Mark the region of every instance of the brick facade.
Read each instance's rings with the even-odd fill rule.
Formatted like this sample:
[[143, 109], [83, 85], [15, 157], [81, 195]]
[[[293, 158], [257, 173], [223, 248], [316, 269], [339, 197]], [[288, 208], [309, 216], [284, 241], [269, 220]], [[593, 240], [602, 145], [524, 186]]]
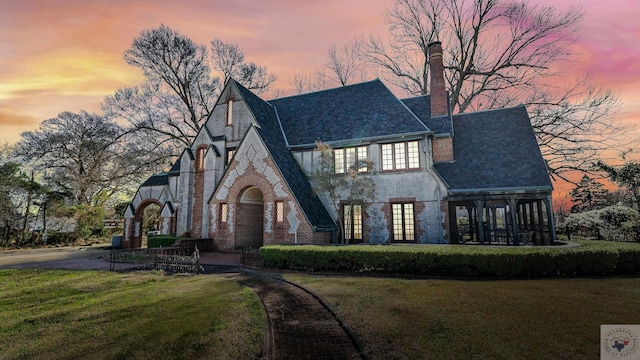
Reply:
[[[261, 163], [259, 171], [251, 160], [246, 168], [239, 169], [239, 163], [236, 159], [230, 164], [221, 181], [222, 186], [214, 194], [209, 204], [210, 214], [209, 222], [216, 226], [210, 226], [209, 237], [213, 238], [220, 251], [231, 251], [242, 246], [243, 239], [239, 239], [238, 235], [247, 234], [244, 226], [257, 223], [256, 213], [262, 217], [262, 245], [294, 243], [309, 244], [327, 240], [327, 235], [317, 235], [313, 230], [289, 189], [282, 185], [286, 183], [277, 170], [270, 156], [257, 160]], [[262, 193], [262, 204], [248, 204], [240, 202], [242, 197], [249, 188], [256, 188]], [[284, 220], [276, 224], [275, 204], [276, 200], [284, 203]], [[219, 207], [222, 202], [228, 204], [229, 216], [227, 223], [220, 223]], [[272, 169], [271, 178], [265, 174], [267, 168]], [[224, 184], [232, 184], [227, 189]], [[226, 191], [226, 195], [222, 196], [222, 191]], [[256, 234], [248, 234], [249, 237]]]
[[454, 160], [453, 145], [453, 138], [449, 136], [450, 137], [446, 137], [434, 138], [432, 141], [432, 146], [433, 162], [445, 162]]
[[431, 117], [449, 115], [444, 75], [443, 56], [442, 46], [440, 42], [434, 42], [429, 45], [428, 51], [429, 53], [430, 77], [430, 90], [431, 112]]

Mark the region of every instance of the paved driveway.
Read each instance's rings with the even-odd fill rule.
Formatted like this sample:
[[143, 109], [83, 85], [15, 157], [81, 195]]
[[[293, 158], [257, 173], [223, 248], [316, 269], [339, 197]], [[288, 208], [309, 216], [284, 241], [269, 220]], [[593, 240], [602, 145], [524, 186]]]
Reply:
[[108, 257], [110, 250], [103, 245], [97, 246], [74, 246], [54, 248], [4, 250], [0, 251], [0, 268], [56, 268], [94, 270], [109, 270], [109, 262], [105, 261], [102, 257]]

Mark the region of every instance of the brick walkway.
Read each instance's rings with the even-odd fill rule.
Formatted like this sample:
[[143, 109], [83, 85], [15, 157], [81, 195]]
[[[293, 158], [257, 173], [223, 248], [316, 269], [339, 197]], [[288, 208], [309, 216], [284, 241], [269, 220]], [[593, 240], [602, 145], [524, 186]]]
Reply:
[[307, 359], [362, 359], [353, 340], [336, 319], [323, 305], [317, 298], [300, 288], [277, 278], [245, 272], [234, 274], [227, 274], [226, 277], [243, 285], [254, 289], [263, 302], [267, 312], [270, 332], [267, 334], [266, 359], [294, 359], [298, 360]]

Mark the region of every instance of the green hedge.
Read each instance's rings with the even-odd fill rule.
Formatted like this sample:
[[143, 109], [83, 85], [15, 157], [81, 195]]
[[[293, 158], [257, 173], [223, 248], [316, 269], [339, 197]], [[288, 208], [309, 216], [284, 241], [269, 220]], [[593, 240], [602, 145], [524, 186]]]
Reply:
[[147, 238], [148, 239], [147, 243], [147, 247], [149, 248], [168, 247], [173, 245], [178, 238], [176, 236], [172, 235], [148, 235]]
[[260, 253], [266, 267], [272, 268], [308, 271], [397, 274], [429, 276], [480, 277], [514, 278], [619, 275], [640, 275], [640, 244], [630, 243], [603, 243], [585, 241], [579, 247], [567, 248], [505, 247], [487, 247], [456, 245], [419, 245], [413, 246], [365, 245], [339, 246], [296, 245], [275, 245], [261, 247]]

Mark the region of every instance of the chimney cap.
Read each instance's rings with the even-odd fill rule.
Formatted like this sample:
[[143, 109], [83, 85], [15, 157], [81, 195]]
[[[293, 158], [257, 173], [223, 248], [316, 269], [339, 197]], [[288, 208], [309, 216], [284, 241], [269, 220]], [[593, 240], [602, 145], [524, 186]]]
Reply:
[[440, 46], [443, 44], [439, 41], [434, 41], [428, 44], [428, 48], [430, 48], [434, 46]]

